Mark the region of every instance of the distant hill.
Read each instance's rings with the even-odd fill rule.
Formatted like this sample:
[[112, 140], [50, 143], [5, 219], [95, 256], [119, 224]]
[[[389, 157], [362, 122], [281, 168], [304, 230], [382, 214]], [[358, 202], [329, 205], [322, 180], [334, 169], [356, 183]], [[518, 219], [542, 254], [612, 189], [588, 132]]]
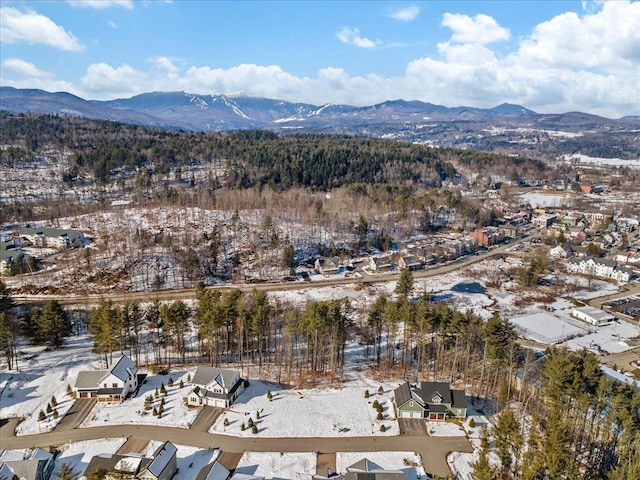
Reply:
[[[637, 145], [627, 134], [640, 127], [640, 117], [629, 116], [616, 120], [579, 112], [540, 114], [519, 105], [504, 103], [493, 108], [449, 107], [413, 100], [398, 99], [361, 107], [329, 104], [317, 105], [241, 95], [204, 95], [182, 92], [151, 92], [124, 99], [101, 101], [86, 100], [64, 92], [51, 93], [41, 90], [0, 87], [0, 110], [16, 113], [32, 112], [110, 120], [133, 124], [194, 131], [217, 131], [263, 129], [281, 132], [333, 133], [396, 139], [406, 141], [526, 155], [542, 158], [554, 158], [563, 153], [594, 155], [593, 146], [598, 144], [598, 155], [610, 151], [612, 156], [638, 157]], [[550, 129], [572, 134], [572, 144], [564, 144], [567, 136], [551, 134]]]

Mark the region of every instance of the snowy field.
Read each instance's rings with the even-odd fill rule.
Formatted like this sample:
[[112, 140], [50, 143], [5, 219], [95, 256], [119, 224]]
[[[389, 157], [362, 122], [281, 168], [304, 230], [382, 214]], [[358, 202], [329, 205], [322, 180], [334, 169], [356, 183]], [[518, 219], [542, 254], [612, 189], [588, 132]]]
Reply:
[[616, 158], [611, 158], [593, 157], [582, 154], [574, 154], [572, 155], [563, 155], [563, 159], [577, 162], [579, 164], [583, 164], [601, 166], [625, 166], [631, 168], [640, 168], [640, 159], [629, 159], [631, 160]]
[[388, 470], [401, 470], [405, 473], [407, 480], [415, 480], [422, 479], [426, 477], [420, 457], [416, 454], [412, 452], [338, 452], [336, 455], [336, 469], [338, 473], [345, 473], [348, 467], [365, 458], [369, 460], [381, 469]]
[[294, 480], [311, 480], [312, 476], [316, 474], [317, 457], [317, 453], [293, 453], [271, 452], [246, 452], [242, 457], [235, 472], [240, 474], [262, 476], [268, 479], [275, 478]]
[[[73, 399], [66, 395], [67, 384], [73, 385], [79, 371], [89, 368], [100, 368], [95, 355], [91, 351], [91, 344], [89, 336], [71, 337], [67, 346], [60, 350], [45, 351], [44, 347], [20, 347], [21, 353], [17, 371], [5, 372], [0, 373], [0, 418], [21, 417], [25, 419], [17, 428], [18, 435], [22, 435], [50, 431], [56, 426], [73, 403]], [[38, 421], [39, 410], [46, 411], [47, 404], [51, 401], [52, 396], [56, 397], [58, 418], [54, 419], [53, 412], [46, 415], [46, 419], [42, 422]]]
[[[293, 437], [386, 436], [399, 435], [399, 430], [392, 401], [393, 391], [397, 384], [383, 384], [384, 394], [377, 396], [376, 392], [380, 384], [372, 381], [366, 386], [339, 388], [296, 389], [286, 390], [279, 389], [272, 384], [252, 380], [250, 385], [229, 410], [217, 420], [210, 431], [214, 433], [250, 437], [254, 435], [248, 426], [249, 418], [258, 427], [258, 437]], [[383, 406], [384, 420], [376, 420], [377, 413], [371, 404], [377, 399]], [[363, 398], [367, 387], [370, 393], [370, 399]], [[268, 400], [267, 393], [270, 389], [273, 401]], [[379, 430], [383, 424], [386, 428], [385, 433]], [[225, 426], [225, 418], [230, 425]], [[243, 423], [246, 430], [240, 429]], [[260, 419], [256, 418], [260, 411]]]
[[556, 207], [567, 207], [572, 206], [574, 200], [577, 194], [561, 192], [556, 194], [552, 193], [534, 192], [529, 192], [519, 196], [521, 204], [529, 204], [533, 208]]
[[[185, 407], [183, 399], [193, 386], [186, 383], [187, 373], [178, 371], [167, 375], [148, 375], [135, 398], [131, 397], [120, 403], [108, 403], [98, 402], [80, 427], [92, 427], [104, 425], [127, 424], [162, 425], [188, 428], [195, 419], [200, 410]], [[161, 418], [152, 415], [152, 411], [144, 410], [145, 398], [150, 395], [154, 396], [153, 406], [159, 408], [161, 400], [165, 397], [164, 412]], [[160, 390], [163, 383], [168, 394], [155, 396], [156, 389]], [[184, 387], [179, 389], [179, 381], [183, 377]], [[171, 377], [175, 383], [172, 387], [167, 386]]]

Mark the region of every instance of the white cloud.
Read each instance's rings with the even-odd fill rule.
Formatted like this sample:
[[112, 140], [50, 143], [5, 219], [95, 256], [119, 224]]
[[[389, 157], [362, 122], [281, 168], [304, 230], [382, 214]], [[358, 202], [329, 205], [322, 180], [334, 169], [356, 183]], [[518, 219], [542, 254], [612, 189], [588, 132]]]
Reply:
[[389, 17], [399, 21], [405, 21], [403, 22], [413, 21], [418, 15], [421, 9], [417, 6], [408, 6], [410, 7], [403, 8], [394, 12], [389, 15]]
[[[57, 79], [56, 74], [49, 72], [40, 70], [32, 63], [16, 58], [8, 58], [1, 63], [3, 77], [0, 80], [0, 84], [5, 85], [11, 85], [17, 88], [36, 88], [51, 91], [65, 91], [70, 92], [74, 91], [74, 87], [71, 83]], [[9, 78], [5, 77], [9, 74]]]
[[364, 37], [360, 37], [360, 32], [358, 28], [351, 29], [348, 27], [344, 27], [341, 31], [336, 34], [337, 38], [342, 42], [348, 44], [361, 48], [372, 48], [381, 43], [379, 40], [374, 41]]
[[523, 41], [516, 55], [521, 62], [525, 62], [531, 66], [550, 66], [560, 68], [614, 70], [628, 71], [635, 68], [637, 74], [640, 62], [640, 2], [631, 3], [618, 1], [604, 3], [602, 9], [595, 13], [588, 13], [581, 17], [572, 12], [564, 13], [536, 26], [531, 36]]
[[140, 85], [149, 85], [149, 80], [147, 74], [135, 70], [126, 64], [114, 68], [105, 63], [99, 63], [90, 65], [85, 76], [81, 78], [81, 83], [90, 98], [95, 98], [96, 95], [107, 98], [110, 96], [132, 95], [140, 93]]
[[135, 8], [132, 0], [65, 0], [68, 4], [75, 8], [82, 8], [105, 9], [112, 7], [119, 7], [131, 10]]
[[[129, 96], [149, 91], [184, 91], [205, 94], [215, 94], [242, 91], [251, 95], [320, 104], [339, 103], [366, 105], [397, 98], [414, 99], [452, 106], [463, 105], [490, 107], [505, 102], [520, 104], [541, 112], [583, 111], [613, 117], [638, 113], [640, 57], [639, 30], [631, 27], [640, 16], [639, 3], [609, 2], [597, 13], [563, 14], [538, 25], [529, 36], [518, 40], [511, 53], [493, 48], [488, 39], [500, 38], [484, 29], [479, 41], [466, 41], [454, 27], [450, 40], [438, 44], [438, 53], [409, 61], [404, 72], [396, 76], [352, 75], [344, 68], [326, 67], [309, 76], [296, 76], [275, 65], [242, 64], [226, 69], [203, 65], [185, 65], [183, 60], [167, 57], [157, 57], [143, 70], [126, 65], [114, 66], [103, 63], [90, 64], [75, 93], [72, 87], [66, 89], [86, 98], [104, 99]], [[42, 83], [56, 81], [52, 75], [24, 62], [13, 60], [3, 66], [3, 75], [22, 73], [20, 85], [1, 78], [3, 84], [51, 89]], [[360, 35], [349, 30], [347, 40]], [[35, 79], [30, 85], [26, 79], [31, 75]]]
[[0, 30], [0, 42], [5, 43], [27, 42], [33, 44], [42, 44], [62, 50], [77, 52], [81, 51], [85, 48], [73, 34], [67, 31], [47, 17], [32, 11], [22, 11], [18, 9], [10, 7], [0, 7], [0, 23], [2, 27]]
[[483, 14], [478, 14], [473, 18], [466, 15], [460, 14], [444, 13], [442, 21], [442, 25], [451, 29], [453, 33], [451, 39], [452, 42], [459, 43], [471, 43], [486, 44], [509, 39], [510, 35], [509, 29], [504, 28], [499, 25], [494, 18]]
[[118, 29], [118, 26], [114, 21], [110, 20], [109, 19], [108, 24], [109, 26], [114, 29]]

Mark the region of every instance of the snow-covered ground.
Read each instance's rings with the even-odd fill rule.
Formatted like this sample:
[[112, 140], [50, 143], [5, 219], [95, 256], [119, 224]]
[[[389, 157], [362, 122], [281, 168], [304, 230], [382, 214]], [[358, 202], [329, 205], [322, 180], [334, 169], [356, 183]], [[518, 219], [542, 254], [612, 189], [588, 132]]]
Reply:
[[242, 457], [235, 472], [248, 475], [262, 476], [268, 479], [274, 478], [293, 480], [311, 480], [311, 477], [316, 474], [317, 457], [317, 453], [297, 453], [275, 452], [246, 452]]
[[595, 353], [600, 353], [604, 352], [613, 353], [620, 353], [629, 350], [637, 345], [629, 341], [640, 336], [640, 330], [638, 326], [625, 321], [618, 321], [611, 324], [602, 326], [595, 328], [593, 332], [584, 336], [572, 339], [562, 344], [572, 350], [587, 349]]
[[626, 166], [632, 168], [640, 168], [640, 159], [628, 159], [593, 157], [582, 154], [574, 154], [572, 155], [564, 155], [563, 159], [577, 162], [579, 164], [585, 164], [601, 166]]
[[[79, 371], [94, 366], [98, 368], [95, 355], [91, 351], [91, 343], [89, 336], [71, 337], [66, 346], [57, 350], [46, 351], [44, 347], [20, 347], [20, 360], [18, 364], [18, 371], [4, 372], [0, 373], [0, 417], [21, 417], [25, 419], [17, 428], [18, 435], [50, 431], [56, 426], [73, 403], [73, 399], [66, 395], [67, 384], [73, 386]], [[47, 404], [51, 402], [53, 395], [57, 402], [58, 419], [53, 418], [53, 411], [47, 415], [43, 422], [38, 421], [39, 411], [46, 411]]]
[[62, 464], [66, 464], [78, 475], [83, 475], [93, 456], [106, 453], [113, 454], [126, 442], [127, 438], [106, 438], [97, 440], [90, 440], [66, 444], [61, 447], [61, 453], [56, 459], [54, 478], [61, 468]]
[[[472, 464], [477, 461], [480, 444], [480, 439], [481, 431], [483, 426], [489, 426], [489, 421], [487, 417], [469, 406], [467, 413], [467, 418], [463, 423], [465, 431], [474, 449], [474, 453], [452, 452], [447, 459], [450, 467], [458, 480], [474, 480]], [[490, 462], [495, 465], [499, 464], [498, 457], [492, 450], [489, 454]], [[475, 424], [473, 428], [470, 425], [472, 418]]]
[[466, 432], [461, 426], [456, 423], [451, 421], [441, 422], [427, 421], [427, 428], [429, 435], [434, 436], [466, 436]]
[[[254, 435], [248, 425], [250, 418], [258, 429], [258, 437], [321, 437], [399, 435], [399, 430], [392, 401], [393, 391], [397, 384], [383, 384], [384, 395], [376, 395], [380, 383], [370, 381], [368, 386], [359, 385], [336, 388], [299, 389], [283, 390], [274, 385], [258, 381], [251, 381], [250, 385], [229, 410], [218, 419], [210, 431], [223, 434], [250, 437]], [[372, 404], [376, 399], [383, 405], [384, 420], [376, 420], [377, 413]], [[368, 388], [371, 397], [366, 399], [364, 395]], [[269, 390], [272, 394], [272, 402], [266, 397]], [[385, 433], [380, 431], [382, 424], [386, 429]], [[240, 429], [243, 423], [246, 430]], [[225, 418], [229, 423], [225, 427]], [[260, 411], [260, 419], [256, 418]]]
[[[148, 375], [143, 384], [139, 389], [137, 396], [128, 398], [123, 403], [105, 403], [99, 402], [81, 425], [81, 427], [91, 427], [109, 424], [136, 424], [176, 426], [184, 428], [188, 428], [195, 419], [200, 410], [186, 407], [183, 399], [193, 386], [186, 383], [186, 374], [183, 370], [166, 375]], [[153, 406], [159, 408], [161, 400], [165, 399], [163, 416], [159, 418], [152, 414], [152, 410], [144, 410], [145, 398], [150, 395], [154, 397]], [[163, 383], [168, 394], [164, 395], [160, 393], [155, 397], [156, 390], [160, 391]], [[175, 382], [172, 387], [167, 386], [170, 378]], [[178, 388], [181, 377], [184, 382], [183, 388]]]
[[387, 470], [402, 470], [406, 475], [407, 480], [418, 480], [426, 477], [420, 457], [413, 452], [338, 452], [336, 455], [336, 469], [338, 473], [345, 473], [348, 467], [365, 458], [366, 458], [382, 469]]

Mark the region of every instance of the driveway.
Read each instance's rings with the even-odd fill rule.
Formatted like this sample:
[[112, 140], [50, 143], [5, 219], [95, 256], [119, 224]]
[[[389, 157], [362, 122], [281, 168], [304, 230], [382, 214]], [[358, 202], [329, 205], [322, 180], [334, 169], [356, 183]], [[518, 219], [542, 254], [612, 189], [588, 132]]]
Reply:
[[415, 419], [399, 418], [398, 420], [401, 435], [418, 436], [427, 436], [428, 434], [425, 420], [421, 419]]
[[81, 399], [76, 399], [74, 403], [54, 429], [56, 431], [69, 431], [78, 428], [82, 422], [87, 416], [96, 404], [97, 398], [83, 398]]
[[202, 432], [208, 432], [209, 428], [213, 425], [218, 418], [225, 410], [221, 408], [208, 406], [204, 406], [190, 427], [190, 430]]

